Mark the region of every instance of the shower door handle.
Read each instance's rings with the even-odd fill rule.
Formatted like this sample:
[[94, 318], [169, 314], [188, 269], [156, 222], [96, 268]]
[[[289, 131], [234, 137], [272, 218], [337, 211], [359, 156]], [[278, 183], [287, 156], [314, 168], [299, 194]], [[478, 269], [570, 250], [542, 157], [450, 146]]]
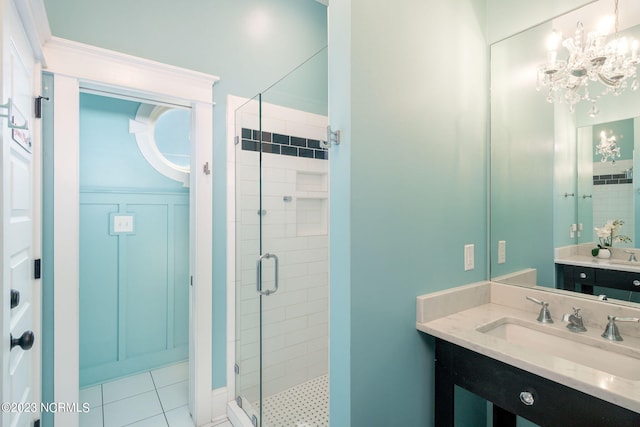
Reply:
[[[279, 266], [278, 257], [274, 254], [266, 253], [258, 257], [256, 264], [257, 292], [263, 295], [268, 296], [274, 293], [278, 290], [278, 274]], [[262, 270], [261, 268], [263, 259], [270, 259], [273, 258], [275, 263], [275, 280], [274, 289], [262, 290]]]

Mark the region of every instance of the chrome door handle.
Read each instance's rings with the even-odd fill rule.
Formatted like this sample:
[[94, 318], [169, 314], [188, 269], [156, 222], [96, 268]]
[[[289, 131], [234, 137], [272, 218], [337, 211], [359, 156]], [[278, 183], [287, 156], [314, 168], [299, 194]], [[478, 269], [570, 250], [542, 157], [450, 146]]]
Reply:
[[[258, 257], [256, 264], [256, 273], [257, 291], [262, 295], [268, 296], [274, 293], [278, 290], [278, 280], [279, 264], [278, 257], [274, 254], [266, 253]], [[275, 263], [275, 280], [274, 289], [262, 290], [262, 277], [261, 266], [263, 259], [270, 259], [273, 258]]]

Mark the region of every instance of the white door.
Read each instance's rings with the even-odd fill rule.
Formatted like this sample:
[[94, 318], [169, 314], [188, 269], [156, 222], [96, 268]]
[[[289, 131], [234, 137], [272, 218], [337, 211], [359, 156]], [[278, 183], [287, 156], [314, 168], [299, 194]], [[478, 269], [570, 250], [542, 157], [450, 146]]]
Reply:
[[[0, 113], [8, 116], [1, 119], [2, 165], [2, 238], [1, 261], [3, 278], [2, 283], [1, 316], [2, 334], [2, 395], [0, 399], [3, 403], [0, 425], [5, 427], [28, 426], [38, 417], [40, 394], [33, 385], [37, 378], [37, 358], [32, 347], [34, 340], [34, 316], [38, 313], [39, 307], [34, 307], [34, 287], [36, 283], [33, 270], [34, 198], [33, 159], [31, 143], [33, 122], [34, 74], [35, 64], [31, 47], [21, 25], [12, 1], [2, 1], [2, 78], [1, 101], [3, 105]], [[26, 123], [27, 129], [22, 128]]]

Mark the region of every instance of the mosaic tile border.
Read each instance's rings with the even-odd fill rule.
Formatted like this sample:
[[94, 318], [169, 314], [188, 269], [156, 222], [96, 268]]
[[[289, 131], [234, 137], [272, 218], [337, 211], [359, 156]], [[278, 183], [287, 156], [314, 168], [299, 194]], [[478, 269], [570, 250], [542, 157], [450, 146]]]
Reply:
[[[324, 141], [262, 131], [262, 152], [267, 153], [293, 156], [298, 157], [326, 160], [328, 159], [328, 149], [322, 147], [321, 142], [324, 143]], [[242, 149], [249, 151], [259, 151], [260, 143], [260, 131], [246, 128], [242, 128]]]
[[628, 184], [633, 183], [633, 179], [628, 177], [626, 173], [620, 173], [622, 174], [617, 174], [595, 175], [593, 177], [593, 185], [603, 185]]

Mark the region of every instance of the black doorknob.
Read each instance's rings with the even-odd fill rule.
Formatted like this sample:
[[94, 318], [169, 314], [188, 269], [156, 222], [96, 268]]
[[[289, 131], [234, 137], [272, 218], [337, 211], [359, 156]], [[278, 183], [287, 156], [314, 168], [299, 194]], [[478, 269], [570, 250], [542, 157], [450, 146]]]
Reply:
[[20, 299], [20, 292], [14, 289], [11, 289], [10, 300], [10, 308], [12, 309], [19, 305]]
[[32, 348], [35, 339], [33, 331], [25, 331], [20, 338], [14, 338], [10, 334], [11, 342], [11, 349], [16, 346], [20, 346], [24, 350], [28, 350]]

